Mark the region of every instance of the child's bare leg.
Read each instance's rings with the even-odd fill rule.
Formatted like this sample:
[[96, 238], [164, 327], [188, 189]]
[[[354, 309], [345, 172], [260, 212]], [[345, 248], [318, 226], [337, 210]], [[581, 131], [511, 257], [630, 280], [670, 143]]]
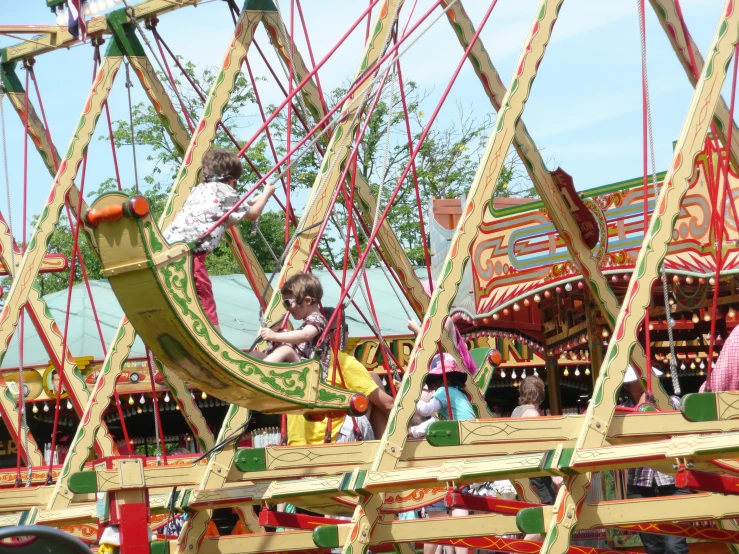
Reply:
[[271, 362], [280, 362], [295, 363], [300, 361], [296, 353], [291, 346], [287, 345], [281, 345], [271, 353], [264, 358], [264, 361]]
[[264, 352], [256, 350], [252, 350], [251, 352], [248, 352], [249, 356], [262, 360], [263, 360], [268, 356]]
[[[465, 509], [456, 508], [451, 511], [452, 517], [463, 517], [469, 515], [469, 511]], [[463, 547], [454, 547], [455, 554], [468, 554], [470, 549]]]

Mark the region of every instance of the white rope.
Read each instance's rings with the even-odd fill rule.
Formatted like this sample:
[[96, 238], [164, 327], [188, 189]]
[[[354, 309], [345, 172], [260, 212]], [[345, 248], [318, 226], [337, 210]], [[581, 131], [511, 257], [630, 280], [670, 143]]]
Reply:
[[[645, 92], [646, 104], [648, 137], [649, 143], [652, 174], [652, 182], [655, 206], [659, 195], [659, 187], [657, 179], [651, 111], [648, 82], [647, 59], [645, 28], [645, 23], [641, 9], [638, 9], [640, 24], [642, 68]], [[667, 323], [667, 328], [670, 351], [670, 370], [674, 393], [678, 396], [681, 392], [678, 376], [678, 370], [673, 331], [673, 320], [669, 301], [668, 282], [665, 269], [664, 262], [660, 270]], [[643, 371], [652, 371], [651, 360], [647, 360], [648, 367]]]
[[132, 143], [133, 167], [135, 182], [135, 188], [137, 195], [139, 192], [139, 182], [137, 168], [137, 161], [135, 144], [136, 140], [133, 116], [133, 109], [131, 93], [131, 89], [133, 88], [133, 84], [130, 78], [130, 67], [128, 61], [124, 59], [124, 63], [126, 75], [126, 79], [125, 86], [127, 90], [128, 99], [129, 115], [130, 127]]
[[[15, 281], [16, 275], [15, 252], [14, 244], [15, 240], [13, 232], [12, 213], [9, 172], [8, 166], [4, 103], [5, 91], [0, 87], [0, 124], [2, 135], [2, 141], [6, 195], [8, 207], [8, 226], [10, 234], [10, 247], [11, 267], [7, 270], [13, 284]], [[18, 335], [19, 374], [18, 391], [21, 415], [21, 427], [18, 431], [19, 437], [23, 442], [26, 456], [27, 468], [27, 474], [26, 487], [30, 487], [32, 480], [32, 467], [29, 446], [29, 431], [25, 399], [24, 370], [22, 363], [22, 339]], [[23, 308], [20, 309], [20, 318], [24, 317]]]

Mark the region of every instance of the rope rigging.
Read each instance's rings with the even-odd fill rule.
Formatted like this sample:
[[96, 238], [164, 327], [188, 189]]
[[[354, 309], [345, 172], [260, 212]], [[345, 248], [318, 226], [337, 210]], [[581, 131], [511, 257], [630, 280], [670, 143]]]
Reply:
[[[23, 377], [22, 350], [24, 341], [18, 340], [19, 356], [18, 405], [18, 444], [23, 446], [27, 464], [27, 475], [26, 486], [30, 486], [32, 477], [32, 464], [29, 452], [29, 432], [25, 401], [25, 387]], [[6, 90], [0, 85], [0, 126], [2, 134], [2, 140], [4, 171], [6, 190], [6, 199], [8, 207], [8, 225], [12, 243], [14, 241], [10, 184], [9, 169], [7, 151], [7, 143], [5, 123], [4, 101]], [[11, 286], [15, 283], [16, 273], [15, 249], [12, 244], [10, 249], [11, 267], [7, 268], [11, 281]], [[21, 472], [21, 450], [20, 446], [17, 450], [17, 465], [16, 486], [20, 487], [22, 483]], [[24, 313], [21, 308], [19, 316], [23, 327]], [[27, 122], [24, 126], [27, 133]]]
[[[659, 197], [652, 125], [651, 110], [648, 82], [646, 38], [645, 7], [644, 0], [638, 0], [639, 4], [638, 8], [640, 29], [643, 109], [643, 176], [644, 232], [646, 236], [649, 222], [648, 211], [648, 185], [649, 173], [647, 167], [648, 162], [651, 158], [651, 176], [653, 193], [655, 201]], [[669, 290], [666, 271], [663, 263], [660, 272], [670, 351], [670, 370], [674, 393], [679, 395], [681, 390], [679, 382], [677, 360], [673, 334], [674, 320], [671, 314], [671, 307], [669, 301]], [[651, 346], [649, 326], [649, 311], [647, 308], [645, 326], [645, 345], [647, 366], [643, 371], [646, 372], [648, 397], [652, 398], [652, 387]], [[647, 144], [650, 148], [647, 154]]]

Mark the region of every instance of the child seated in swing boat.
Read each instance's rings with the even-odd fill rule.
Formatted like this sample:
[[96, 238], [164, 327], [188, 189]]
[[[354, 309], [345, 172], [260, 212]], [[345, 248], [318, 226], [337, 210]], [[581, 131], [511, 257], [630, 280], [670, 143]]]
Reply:
[[[282, 362], [293, 363], [313, 358], [317, 347], [317, 343], [327, 326], [327, 320], [320, 310], [320, 304], [323, 294], [322, 286], [318, 278], [311, 274], [297, 274], [287, 279], [280, 290], [283, 300], [283, 305], [294, 319], [304, 321], [298, 329], [291, 331], [274, 331], [268, 328], [261, 328], [260, 333], [261, 338], [272, 343], [263, 359], [269, 362]], [[328, 367], [328, 349], [323, 349], [321, 356], [321, 366]]]
[[242, 173], [242, 165], [237, 155], [229, 151], [218, 149], [211, 149], [202, 156], [202, 170], [203, 182], [193, 188], [184, 205], [164, 234], [164, 238], [170, 243], [181, 241], [188, 242], [197, 241], [197, 245], [193, 248], [193, 275], [194, 285], [201, 305], [206, 315], [215, 328], [220, 330], [212, 286], [205, 264], [206, 255], [217, 248], [227, 229], [235, 225], [244, 218], [250, 221], [257, 221], [270, 197], [274, 194], [275, 188], [272, 184], [266, 185], [263, 193], [243, 203], [229, 215], [228, 219], [200, 240], [201, 235], [207, 231], [237, 203], [241, 197], [235, 188]]

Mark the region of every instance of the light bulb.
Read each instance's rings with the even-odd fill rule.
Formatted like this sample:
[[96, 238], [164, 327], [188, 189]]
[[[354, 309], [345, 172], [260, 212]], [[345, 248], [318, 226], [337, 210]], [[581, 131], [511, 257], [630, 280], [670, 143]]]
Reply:
[[541, 301], [541, 296], [539, 294], [535, 294], [534, 296], [534, 300], [537, 304], [538, 303]]
[[566, 367], [563, 373], [563, 374], [565, 377], [569, 376], [569, 372], [567, 368]]
[[694, 278], [691, 276], [687, 276], [685, 279], [686, 283], [688, 284], [692, 284], [694, 282]]
[[506, 376], [506, 375], [505, 371], [501, 369], [500, 376], [501, 378], [505, 378]]
[[692, 317], [692, 321], [694, 324], [698, 324], [700, 320], [698, 314], [696, 313], [694, 313]]
[[492, 317], [493, 317], [494, 320], [499, 320], [500, 317], [498, 313], [494, 313]]
[[701, 370], [705, 369], [705, 364], [702, 360], [699, 365], [699, 367]]
[[134, 406], [134, 400], [132, 396], [133, 395], [129, 395], [129, 397], [128, 404], [132, 406], [133, 404]]
[[590, 375], [591, 373], [590, 369], [587, 366], [585, 370], [585, 375]]
[[44, 402], [43, 411], [45, 412], [49, 412], [49, 407], [46, 402]]
[[671, 373], [668, 371], [665, 375], [667, 379], [671, 378]]
[[567, 292], [568, 292], [572, 291], [572, 287], [571, 283], [568, 282], [564, 287]]
[[167, 403], [171, 402], [170, 401], [170, 397], [168, 393], [169, 392], [165, 393], [164, 401]]
[[515, 369], [513, 369], [511, 374], [511, 378], [515, 380], [516, 378], [517, 380], [517, 375], [515, 371]]
[[39, 411], [37, 406], [34, 402], [32, 409], [32, 411], [35, 415]]
[[579, 368], [576, 368], [574, 373], [576, 377], [580, 375]]
[[609, 332], [605, 327], [602, 331], [602, 336], [605, 338], [609, 336]]
[[711, 320], [711, 315], [709, 311], [706, 311], [703, 318], [705, 322], [710, 322]]
[[734, 307], [730, 307], [728, 312], [727, 314], [729, 318], [734, 319], [736, 316], [736, 311], [732, 308]]
[[208, 398], [206, 393], [204, 390], [201, 395], [201, 397], [204, 401], [205, 400]]
[[681, 364], [680, 369], [684, 371], [687, 369], [684, 360]]
[[716, 282], [714, 277], [712, 277], [709, 279], [709, 283], [711, 286], [715, 286]]
[[175, 407], [175, 408], [178, 412], [180, 409], [180, 407], [178, 403]]
[[690, 368], [691, 370], [695, 370], [696, 368], [696, 364], [693, 362], [691, 362]]
[[70, 400], [68, 399], [66, 404], [66, 408], [71, 410], [73, 407], [73, 406]]
[[142, 393], [139, 403], [143, 405], [146, 401], [144, 396]]
[[138, 414], [141, 414], [143, 411], [141, 407], [140, 406], [136, 408], [138, 409], [136, 410]]
[[538, 377], [539, 376], [538, 373], [537, 369], [535, 367], [534, 370], [534, 376]]

